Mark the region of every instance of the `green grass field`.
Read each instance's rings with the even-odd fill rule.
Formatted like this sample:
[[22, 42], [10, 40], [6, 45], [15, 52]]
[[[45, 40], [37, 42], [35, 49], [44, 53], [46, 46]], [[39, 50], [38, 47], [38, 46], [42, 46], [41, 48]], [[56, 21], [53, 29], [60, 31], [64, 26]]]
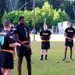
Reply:
[[[47, 60], [40, 61], [40, 47], [41, 43], [39, 42], [32, 42], [32, 50], [33, 52], [32, 57], [32, 61], [34, 61], [34, 63], [32, 63], [32, 75], [75, 75], [75, 46], [74, 44], [73, 53], [73, 61], [70, 61], [70, 63], [64, 63], [66, 62], [62, 61], [64, 52], [64, 42], [51, 42], [51, 47], [49, 51], [48, 60], [46, 61]], [[27, 75], [26, 62], [25, 58], [24, 60], [23, 58], [22, 71], [22, 75]], [[18, 75], [17, 70], [17, 59], [14, 65], [14, 69], [12, 70], [12, 74], [10, 75]], [[70, 50], [68, 49], [67, 55], [67, 59], [69, 60]], [[56, 60], [59, 60], [59, 63], [56, 63]]]

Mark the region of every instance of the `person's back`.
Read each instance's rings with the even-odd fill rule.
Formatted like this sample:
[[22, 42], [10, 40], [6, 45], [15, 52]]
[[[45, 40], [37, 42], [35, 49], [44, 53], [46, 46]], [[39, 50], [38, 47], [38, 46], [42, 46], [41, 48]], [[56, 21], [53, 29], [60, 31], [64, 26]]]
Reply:
[[[13, 50], [13, 47], [10, 47], [9, 44], [8, 39], [10, 34], [10, 38], [13, 38], [12, 33], [11, 35], [10, 31], [4, 30], [0, 33], [3, 33], [4, 35], [4, 43], [1, 47], [1, 49], [12, 50]], [[13, 44], [15, 41], [14, 39]]]
[[[3, 24], [4, 30], [2, 30], [1, 34], [0, 38], [1, 37], [0, 41], [1, 40], [0, 44], [1, 42], [1, 63], [0, 61], [1, 65], [2, 73], [4, 75], [10, 75], [11, 74], [11, 70], [12, 70], [14, 66], [13, 63], [13, 48], [17, 46], [20, 46], [20, 44], [15, 42], [15, 40], [14, 40], [12, 35], [10, 31], [11, 29], [11, 22], [7, 20], [7, 22], [6, 20]], [[8, 60], [8, 61], [7, 62], [7, 60]]]

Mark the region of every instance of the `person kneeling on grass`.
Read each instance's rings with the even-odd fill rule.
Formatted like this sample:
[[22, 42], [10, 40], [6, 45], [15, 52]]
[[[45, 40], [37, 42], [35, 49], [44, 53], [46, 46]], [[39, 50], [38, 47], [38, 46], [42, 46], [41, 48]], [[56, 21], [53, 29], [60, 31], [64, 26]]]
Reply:
[[43, 60], [44, 50], [46, 51], [45, 60], [47, 60], [48, 52], [49, 47], [50, 49], [50, 44], [49, 40], [51, 36], [52, 32], [51, 34], [51, 31], [49, 31], [47, 25], [45, 23], [43, 27], [45, 29], [40, 32], [40, 37], [42, 41], [41, 44], [41, 50], [42, 48], [41, 52], [41, 56], [40, 60]]

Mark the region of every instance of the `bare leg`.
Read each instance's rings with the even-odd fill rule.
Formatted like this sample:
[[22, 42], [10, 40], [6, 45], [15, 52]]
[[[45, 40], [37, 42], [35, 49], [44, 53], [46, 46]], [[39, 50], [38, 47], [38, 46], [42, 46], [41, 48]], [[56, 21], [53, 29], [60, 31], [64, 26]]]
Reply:
[[39, 60], [43, 60], [44, 50], [41, 50], [41, 59]]
[[21, 75], [21, 70], [23, 57], [18, 57], [18, 63], [17, 67], [18, 71], [18, 75]]
[[47, 51], [46, 49], [45, 60], [47, 60], [48, 53], [48, 49]]
[[26, 57], [27, 63], [28, 75], [31, 75], [31, 55]]
[[48, 55], [48, 50], [46, 50], [46, 55]]
[[63, 62], [66, 58], [67, 52], [67, 48], [69, 47], [65, 46], [64, 57]]
[[16, 60], [16, 46], [13, 51], [14, 60]]
[[11, 70], [13, 69], [6, 69], [6, 71], [4, 75], [10, 75], [11, 74]]
[[44, 55], [44, 50], [42, 48], [41, 53], [41, 55]]
[[2, 74], [4, 75], [6, 70], [5, 68], [1, 68]]
[[72, 48], [70, 48], [70, 60], [72, 60], [72, 52], [73, 54]]

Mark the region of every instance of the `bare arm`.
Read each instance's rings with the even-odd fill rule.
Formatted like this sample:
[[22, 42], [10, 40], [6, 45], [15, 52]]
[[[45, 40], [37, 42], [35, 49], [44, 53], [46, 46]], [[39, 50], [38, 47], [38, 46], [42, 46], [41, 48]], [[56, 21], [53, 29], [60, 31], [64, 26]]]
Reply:
[[31, 44], [30, 33], [28, 36], [29, 40], [28, 38], [29, 44], [30, 46]]
[[51, 36], [50, 34], [49, 39], [51, 38], [52, 33], [51, 31]]
[[21, 41], [18, 39], [18, 34], [16, 34], [15, 33], [14, 38], [16, 41], [17, 42], [18, 42], [23, 46], [28, 49], [30, 49], [30, 45], [26, 45]]
[[65, 31], [64, 33], [64, 36], [68, 39], [70, 39], [67, 35]]
[[71, 39], [72, 41], [75, 37], [75, 33]]
[[50, 40], [51, 36], [51, 34], [49, 37]]
[[18, 43], [13, 43], [8, 45], [11, 47], [22, 46]]
[[70, 41], [72, 41], [74, 39], [75, 35], [75, 33], [72, 38], [70, 38], [66, 35], [66, 31], [64, 34], [64, 36]]
[[40, 36], [41, 41], [42, 40], [42, 36]]

